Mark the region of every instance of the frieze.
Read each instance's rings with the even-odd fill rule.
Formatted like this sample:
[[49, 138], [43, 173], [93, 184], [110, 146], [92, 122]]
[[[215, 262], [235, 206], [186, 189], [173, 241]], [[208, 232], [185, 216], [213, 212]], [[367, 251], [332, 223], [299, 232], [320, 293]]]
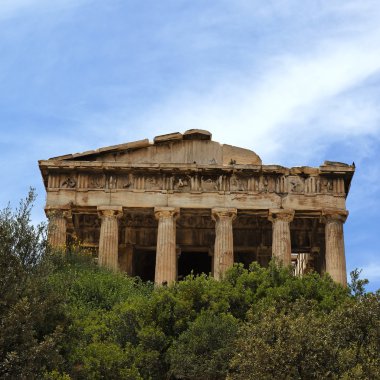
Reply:
[[147, 175], [146, 177], [145, 175], [144, 188], [146, 190], [162, 190], [163, 188], [163, 179], [161, 176], [157, 175]]
[[287, 176], [288, 184], [288, 191], [291, 193], [303, 193], [304, 191], [304, 180], [302, 177], [296, 176], [289, 176], [288, 178]]
[[241, 177], [235, 174], [233, 174], [230, 178], [230, 190], [233, 191], [238, 191], [247, 192], [248, 190], [248, 180], [247, 178]]
[[174, 177], [174, 183], [173, 181], [174, 190], [178, 191], [185, 192], [191, 191], [191, 184], [192, 184], [190, 175], [179, 175]]
[[103, 189], [105, 188], [106, 178], [104, 174], [94, 174], [89, 176], [89, 188], [94, 189]]
[[118, 176], [117, 179], [117, 185], [116, 183], [117, 189], [129, 190], [133, 190], [134, 186], [133, 187], [134, 181], [133, 174], [131, 173], [127, 173], [129, 174], [123, 174]]
[[77, 183], [75, 178], [71, 176], [66, 176], [61, 183], [61, 187], [64, 188], [68, 188], [73, 189], [75, 188]]
[[201, 176], [201, 190], [206, 192], [219, 191], [219, 189], [218, 176], [212, 175], [204, 175], [206, 176]]
[[107, 190], [142, 191], [196, 192], [216, 192], [223, 193], [230, 192], [234, 193], [259, 194], [271, 193], [284, 194], [327, 194], [345, 196], [345, 183], [343, 178], [312, 175], [308, 176], [294, 175], [280, 175], [276, 173], [255, 173], [251, 175], [246, 172], [219, 174], [197, 172], [179, 173], [150, 173], [140, 172], [118, 173], [109, 174], [101, 173], [90, 174], [86, 173], [73, 174], [50, 174], [48, 178], [48, 187], [52, 189], [92, 189]]

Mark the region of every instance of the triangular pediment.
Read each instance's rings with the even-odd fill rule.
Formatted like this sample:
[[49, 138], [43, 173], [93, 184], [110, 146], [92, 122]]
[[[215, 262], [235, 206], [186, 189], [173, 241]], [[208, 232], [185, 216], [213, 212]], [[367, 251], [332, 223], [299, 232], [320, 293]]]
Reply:
[[49, 160], [70, 161], [116, 162], [128, 164], [190, 164], [213, 165], [230, 165], [234, 164], [249, 165], [261, 165], [262, 163], [260, 158], [257, 154], [250, 150], [216, 142], [211, 140], [211, 133], [203, 130], [193, 129], [182, 134], [178, 132], [159, 136], [156, 136], [152, 143], [147, 139], [123, 144], [100, 148], [95, 150], [80, 153], [70, 154], [52, 158]]

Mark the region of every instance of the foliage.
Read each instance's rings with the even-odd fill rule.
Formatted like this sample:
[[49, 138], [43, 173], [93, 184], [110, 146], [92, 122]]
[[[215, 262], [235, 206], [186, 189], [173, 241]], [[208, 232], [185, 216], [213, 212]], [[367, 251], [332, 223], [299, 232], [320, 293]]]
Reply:
[[47, 249], [46, 240], [46, 229], [44, 225], [33, 226], [30, 222], [31, 207], [35, 198], [34, 190], [30, 190], [28, 197], [20, 203], [19, 207], [13, 212], [9, 206], [0, 212], [0, 332], [0, 378], [26, 378], [31, 379], [41, 377], [44, 370], [51, 370], [60, 365], [63, 360], [58, 351], [58, 343], [62, 336], [66, 318], [63, 312], [63, 305], [61, 296], [53, 291], [48, 285], [47, 277], [51, 269], [49, 262], [44, 258]]
[[173, 344], [169, 351], [171, 373], [178, 378], [194, 380], [199, 379], [212, 380], [225, 379], [232, 353], [231, 346], [236, 337], [238, 328], [238, 321], [230, 314], [221, 313], [215, 314], [209, 310], [201, 313], [178, 338]]
[[248, 322], [241, 327], [239, 337], [235, 343], [235, 354], [231, 364], [229, 379], [270, 379], [274, 378], [289, 379], [323, 379], [327, 378], [336, 379], [375, 379], [380, 378], [380, 294], [369, 294], [362, 297], [360, 301], [353, 299], [348, 299], [329, 313], [321, 312], [314, 301], [308, 301], [301, 299], [290, 305], [283, 304], [280, 308], [271, 307], [258, 312], [252, 311]]
[[192, 276], [170, 286], [157, 287], [120, 273], [112, 273], [95, 265], [91, 256], [83, 250], [73, 249], [66, 254], [51, 252], [46, 242], [46, 227], [42, 225], [35, 227], [30, 223], [30, 209], [35, 196], [32, 191], [15, 212], [8, 207], [0, 213], [0, 377], [57, 380], [80, 379], [270, 379], [274, 378], [289, 379], [359, 379], [380, 378], [380, 293], [366, 293], [364, 287], [367, 282], [359, 278], [359, 271], [353, 272], [350, 288], [346, 289], [334, 283], [330, 277], [311, 273], [301, 277], [292, 276], [290, 269], [272, 262], [267, 269], [253, 263], [248, 270], [239, 264], [231, 268], [220, 282], [206, 275]]

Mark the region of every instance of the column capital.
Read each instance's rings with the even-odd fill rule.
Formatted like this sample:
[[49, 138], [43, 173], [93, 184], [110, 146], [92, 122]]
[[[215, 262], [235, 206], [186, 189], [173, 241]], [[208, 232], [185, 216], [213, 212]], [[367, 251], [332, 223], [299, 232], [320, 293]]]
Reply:
[[349, 214], [347, 210], [335, 209], [323, 209], [321, 215], [321, 220], [323, 223], [334, 222], [336, 221], [344, 223], [346, 220]]
[[70, 206], [64, 206], [60, 207], [56, 206], [46, 206], [45, 209], [45, 213], [48, 218], [61, 217], [65, 218], [66, 219], [70, 219], [72, 216], [72, 212]]
[[237, 209], [235, 208], [215, 208], [211, 209], [211, 215], [213, 220], [215, 221], [219, 220], [223, 218], [231, 219], [233, 221], [237, 216]]
[[113, 217], [120, 218], [123, 214], [123, 207], [121, 206], [98, 206], [97, 209], [98, 214], [100, 218], [109, 217]]
[[268, 220], [272, 222], [273, 223], [279, 220], [281, 221], [285, 221], [289, 223], [294, 219], [294, 217], [295, 211], [291, 209], [269, 209]]
[[180, 214], [180, 210], [179, 208], [171, 207], [155, 207], [154, 210], [155, 217], [158, 221], [161, 218], [172, 218], [176, 219], [178, 218]]

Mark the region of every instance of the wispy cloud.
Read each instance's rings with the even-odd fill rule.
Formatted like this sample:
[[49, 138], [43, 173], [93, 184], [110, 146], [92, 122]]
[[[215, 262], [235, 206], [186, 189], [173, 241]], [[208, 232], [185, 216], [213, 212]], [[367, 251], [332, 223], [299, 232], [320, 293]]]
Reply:
[[[357, 92], [351, 90], [360, 88], [370, 77], [380, 72], [380, 52], [377, 48], [380, 41], [380, 28], [369, 35], [361, 36], [349, 41], [341, 39], [322, 41], [308, 52], [297, 55], [286, 54], [268, 58], [266, 71], [258, 80], [253, 72], [224, 72], [218, 84], [210, 88], [206, 93], [198, 91], [191, 83], [187, 83], [187, 90], [177, 89], [161, 102], [145, 111], [141, 117], [137, 116], [134, 120], [122, 110], [112, 110], [112, 115], [104, 113], [98, 121], [106, 127], [111, 126], [127, 137], [130, 133], [129, 126], [149, 131], [149, 135], [163, 130], [170, 131], [192, 128], [210, 129], [218, 140], [256, 148], [269, 160], [277, 159], [291, 143], [297, 154], [302, 156], [302, 146], [318, 147], [325, 140], [331, 142], [363, 135], [371, 135], [379, 132], [379, 111], [374, 98], [357, 98]], [[308, 159], [315, 151], [309, 149], [304, 152]], [[85, 124], [94, 124], [90, 118]]]

